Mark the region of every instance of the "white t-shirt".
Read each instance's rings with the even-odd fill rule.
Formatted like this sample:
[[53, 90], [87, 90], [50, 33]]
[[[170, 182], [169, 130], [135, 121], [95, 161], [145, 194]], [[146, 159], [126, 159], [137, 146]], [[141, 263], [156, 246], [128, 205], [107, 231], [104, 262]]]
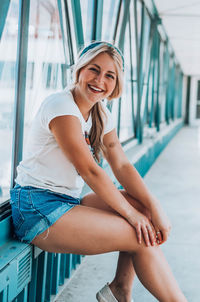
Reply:
[[[78, 117], [81, 124], [83, 135], [85, 135], [85, 130], [89, 134], [92, 124], [91, 114], [86, 122], [74, 100], [72, 93], [68, 90], [63, 90], [62, 92], [56, 93], [46, 98], [40, 108], [33, 121], [26, 144], [23, 160], [20, 163], [17, 168], [17, 176], [15, 182], [22, 186], [31, 186], [45, 189], [79, 198], [81, 193], [84, 182], [81, 176], [77, 172], [74, 166], [60, 148], [57, 143], [52, 133], [49, 128], [49, 124], [51, 120], [58, 116], [71, 115]], [[114, 129], [111, 114], [105, 105], [104, 108], [107, 116], [107, 120], [105, 126], [104, 135]], [[69, 129], [69, 131], [73, 131], [73, 129]]]

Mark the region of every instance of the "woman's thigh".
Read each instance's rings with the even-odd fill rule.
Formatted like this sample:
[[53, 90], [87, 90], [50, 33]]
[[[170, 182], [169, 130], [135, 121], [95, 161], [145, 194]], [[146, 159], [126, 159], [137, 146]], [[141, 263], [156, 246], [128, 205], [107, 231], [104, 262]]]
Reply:
[[[32, 242], [33, 244], [46, 251], [60, 253], [72, 253], [89, 255], [92, 254], [97, 254], [114, 251], [127, 251], [134, 252], [139, 248], [134, 228], [122, 217], [113, 212], [86, 206], [78, 205], [62, 216], [48, 229], [48, 236], [46, 236], [46, 231], [36, 237]], [[143, 246], [143, 242], [141, 246]]]
[[[83, 198], [81, 201], [81, 205], [82, 205], [95, 208], [113, 212], [114, 213], [116, 213], [116, 211], [109, 206], [105, 201], [100, 198], [97, 194], [93, 193], [90, 193], [83, 197]], [[142, 203], [135, 199], [131, 196], [125, 191], [124, 190], [120, 190], [121, 193], [127, 200], [132, 206], [145, 215], [150, 219], [151, 219], [150, 211], [143, 205], [142, 204]]]

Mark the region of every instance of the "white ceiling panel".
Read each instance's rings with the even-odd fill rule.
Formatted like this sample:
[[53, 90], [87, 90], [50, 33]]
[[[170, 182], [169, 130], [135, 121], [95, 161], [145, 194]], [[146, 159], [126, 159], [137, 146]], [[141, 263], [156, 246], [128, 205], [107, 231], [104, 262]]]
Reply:
[[181, 65], [183, 72], [188, 75], [200, 75], [200, 0], [196, 1], [188, 0], [169, 0], [165, 1], [161, 0], [154, 0], [157, 9], [162, 20], [163, 25], [168, 36], [177, 58]]

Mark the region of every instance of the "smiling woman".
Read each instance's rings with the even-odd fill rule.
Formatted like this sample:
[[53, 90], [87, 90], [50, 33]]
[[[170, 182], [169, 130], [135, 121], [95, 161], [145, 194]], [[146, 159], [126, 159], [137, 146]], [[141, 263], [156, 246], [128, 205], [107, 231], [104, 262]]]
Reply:
[[[168, 239], [171, 227], [169, 220], [163, 211], [159, 202], [151, 195], [140, 176], [128, 160], [123, 150], [116, 133], [109, 110], [103, 105], [102, 101], [105, 97], [109, 100], [119, 97], [122, 93], [123, 63], [123, 57], [119, 49], [109, 43], [103, 42], [95, 42], [84, 49], [81, 53], [74, 69], [74, 82], [73, 87], [49, 96], [42, 104], [32, 124], [25, 154], [17, 169], [16, 187], [11, 190], [11, 197], [12, 215], [16, 236], [22, 241], [33, 244], [46, 251], [58, 253], [72, 253], [89, 255], [115, 251], [120, 251], [118, 266], [115, 278], [111, 284], [106, 286], [96, 294], [97, 300], [106, 302], [117, 301], [131, 301], [131, 295], [132, 283], [136, 272], [143, 285], [160, 301], [166, 302], [173, 301], [182, 302], [186, 301], [176, 282], [159, 246]], [[125, 190], [119, 191], [105, 172], [97, 163], [101, 153], [106, 158], [116, 177]], [[79, 199], [84, 181], [85, 181], [94, 192]]]

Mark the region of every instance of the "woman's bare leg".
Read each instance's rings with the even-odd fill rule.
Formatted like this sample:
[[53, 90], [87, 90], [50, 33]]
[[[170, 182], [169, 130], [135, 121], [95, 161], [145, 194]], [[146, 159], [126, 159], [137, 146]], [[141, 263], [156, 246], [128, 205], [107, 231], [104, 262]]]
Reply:
[[[132, 254], [125, 252], [120, 252], [119, 255], [116, 273], [114, 278], [112, 282], [111, 282], [109, 286], [117, 300], [124, 302], [131, 301], [132, 293], [133, 282], [136, 274], [134, 268], [132, 260]], [[109, 211], [116, 212], [110, 207], [94, 193], [92, 193], [85, 196], [82, 200], [81, 204], [87, 206], [96, 208]], [[150, 214], [146, 208], [138, 201], [133, 198], [129, 195], [123, 190], [120, 191], [129, 202], [132, 206], [144, 214], [150, 219]]]
[[[135, 272], [132, 260], [132, 254], [125, 252], [119, 252], [119, 256], [118, 260], [116, 273], [114, 279], [109, 285], [109, 286], [117, 300], [124, 302], [131, 301], [133, 283], [135, 275]], [[99, 199], [99, 198], [96, 194], [92, 193], [87, 195], [82, 199], [81, 204], [87, 206], [96, 208], [113, 212], [116, 212], [112, 208], [107, 205], [104, 201]], [[148, 216], [148, 211], [144, 207], [144, 206], [129, 195], [124, 191], [120, 191], [129, 202], [132, 206]]]
[[125, 219], [114, 213], [80, 205], [67, 212], [50, 227], [48, 236], [46, 236], [46, 231], [36, 237], [32, 243], [44, 250], [57, 253], [72, 253], [89, 255], [90, 254], [97, 254], [114, 251], [127, 251], [132, 255], [135, 268], [140, 280], [144, 285], [159, 301], [166, 302], [186, 302], [171, 272], [167, 263], [162, 254], [162, 252], [158, 246], [146, 247], [145, 243], [138, 244], [135, 230]]
[[134, 268], [131, 254], [126, 252], [120, 252], [119, 255], [116, 273], [114, 278], [112, 282], [109, 285], [110, 288], [117, 300], [123, 302], [127, 302], [131, 301], [132, 293], [133, 281], [136, 274]]

